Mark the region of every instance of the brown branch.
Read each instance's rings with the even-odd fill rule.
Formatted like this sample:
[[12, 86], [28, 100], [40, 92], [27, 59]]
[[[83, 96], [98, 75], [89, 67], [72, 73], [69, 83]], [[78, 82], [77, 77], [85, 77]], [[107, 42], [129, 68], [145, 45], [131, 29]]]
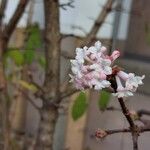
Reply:
[[121, 109], [119, 108], [117, 108], [113, 106], [110, 106], [106, 108], [106, 110], [111, 111], [119, 111], [120, 113]]
[[45, 72], [46, 72], [45, 76], [44, 87], [46, 92], [49, 97], [57, 97], [58, 100], [59, 94], [60, 88], [59, 90], [60, 82], [60, 43], [61, 35], [60, 37], [59, 19], [59, 4], [58, 0], [56, 1], [52, 1], [44, 0], [45, 19], [45, 49], [46, 67]]
[[[115, 134], [118, 133], [132, 133], [132, 129], [130, 128], [122, 128], [124, 129], [119, 129], [105, 130], [100, 129], [96, 130], [95, 135], [96, 138], [103, 138], [109, 135]], [[145, 127], [141, 126], [139, 128], [138, 126], [139, 132], [139, 133], [148, 132], [150, 132], [150, 128], [148, 127], [147, 127], [143, 126]]]
[[29, 93], [25, 92], [20, 88], [19, 89], [23, 95], [24, 95], [34, 108], [38, 110], [39, 111], [40, 111], [40, 107], [36, 104], [28, 94]]
[[70, 0], [69, 2], [61, 4], [58, 6], [60, 7], [64, 10], [67, 10], [67, 7], [74, 8], [76, 6], [73, 5], [74, 1], [75, 0]]
[[102, 10], [98, 16], [98, 17], [95, 22], [93, 26], [87, 36], [84, 40], [81, 46], [88, 44], [88, 45], [92, 43], [93, 39], [95, 39], [96, 35], [101, 27], [106, 18], [112, 9], [112, 6], [115, 1], [116, 0], [107, 0], [106, 4], [105, 5]]
[[148, 110], [140, 109], [142, 110], [138, 110], [137, 113], [139, 117], [143, 117], [141, 116], [146, 115], [150, 116], [150, 111]]
[[84, 33], [86, 36], [87, 34], [86, 30], [82, 27], [77, 25], [72, 25], [71, 28], [73, 29], [77, 29]]
[[9, 41], [10, 37], [14, 30], [19, 20], [23, 14], [24, 11], [29, 1], [30, 0], [20, 0], [16, 9], [12, 17], [6, 26], [3, 33], [4, 33], [5, 40], [8, 41]]
[[130, 132], [132, 131], [128, 128], [124, 128], [126, 129], [118, 129], [110, 130], [106, 130], [104, 131], [108, 134], [106, 135], [109, 135], [117, 133], [123, 133]]
[[122, 109], [122, 111], [128, 122], [131, 128], [134, 128], [135, 125], [130, 115], [129, 111], [125, 105], [124, 100], [123, 102], [123, 98], [118, 98], [118, 100]]
[[80, 39], [82, 38], [73, 34], [61, 34], [61, 40], [69, 37], [73, 37], [79, 39]]
[[23, 89], [22, 87], [18, 87], [15, 83], [12, 84], [14, 87], [15, 88], [22, 93], [25, 98], [26, 96], [25, 100], [27, 97], [27, 99], [33, 106], [34, 107], [38, 110], [40, 110], [40, 107], [38, 106], [37, 105], [28, 94], [28, 92], [24, 90]]
[[[62, 91], [60, 95], [61, 95], [60, 98], [61, 99], [63, 99], [72, 95], [76, 93], [82, 91], [75, 88], [73, 88], [69, 86], [63, 91]], [[111, 93], [113, 93], [113, 90], [110, 88], [106, 88], [103, 90]]]
[[133, 150], [138, 150], [138, 143], [139, 129], [134, 123], [134, 122], [130, 115], [129, 111], [126, 106], [123, 100], [123, 98], [118, 98], [118, 100], [120, 104], [122, 111], [122, 112], [126, 118], [130, 126], [131, 131], [132, 135], [133, 145]]
[[62, 93], [60, 98], [62, 99], [70, 96], [80, 91], [81, 90], [75, 89], [71, 89], [73, 90], [67, 91]]
[[4, 12], [7, 4], [7, 0], [3, 0], [1, 1], [0, 10], [0, 27], [2, 24], [2, 20], [4, 16]]

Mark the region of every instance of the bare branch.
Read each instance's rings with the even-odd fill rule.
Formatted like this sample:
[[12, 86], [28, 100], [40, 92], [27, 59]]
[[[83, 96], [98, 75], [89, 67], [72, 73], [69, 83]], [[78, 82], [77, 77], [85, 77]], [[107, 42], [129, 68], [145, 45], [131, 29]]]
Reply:
[[29, 1], [30, 0], [20, 0], [16, 9], [12, 17], [9, 22], [6, 26], [4, 30], [4, 36], [6, 41], [8, 41], [16, 26], [19, 20], [23, 14], [24, 11]]
[[2, 20], [4, 16], [4, 12], [7, 4], [7, 0], [3, 0], [1, 1], [0, 10], [0, 25], [2, 25]]
[[67, 10], [67, 7], [74, 8], [76, 6], [73, 5], [74, 1], [75, 0], [70, 0], [69, 2], [61, 4], [58, 6], [60, 7], [64, 10]]
[[46, 72], [45, 76], [44, 87], [46, 92], [49, 96], [50, 97], [59, 97], [60, 77], [60, 43], [61, 35], [60, 37], [59, 19], [59, 6], [58, 1], [50, 1], [44, 0], [45, 19], [45, 37], [44, 37], [46, 42], [45, 43], [45, 49], [46, 67], [45, 72]]
[[142, 110], [138, 110], [137, 113], [139, 117], [143, 117], [141, 116], [146, 115], [150, 116], [150, 111], [148, 110], [140, 109]]
[[117, 108], [113, 106], [109, 106], [111, 107], [107, 107], [106, 110], [111, 111], [119, 111], [120, 113], [121, 109], [119, 108]]
[[80, 38], [81, 40], [81, 38], [73, 34], [61, 34], [61, 39], [64, 39], [69, 37], [73, 37], [79, 39]]
[[139, 127], [135, 125], [133, 120], [128, 109], [127, 108], [123, 100], [123, 98], [118, 98], [118, 100], [120, 104], [122, 111], [128, 122], [129, 123], [132, 135], [133, 145], [133, 150], [138, 150], [138, 141], [139, 131]]
[[[115, 129], [109, 130], [97, 129], [95, 133], [95, 137], [100, 139], [106, 137], [106, 136], [118, 133], [132, 133], [132, 129], [130, 128], [124, 128], [122, 129]], [[139, 129], [139, 133], [148, 132], [150, 132], [150, 128], [141, 126], [137, 128]]]
[[134, 128], [135, 126], [135, 125], [130, 115], [129, 111], [125, 105], [124, 100], [123, 102], [123, 98], [118, 98], [118, 100], [122, 109], [122, 111], [127, 120], [130, 125], [131, 128]]
[[105, 20], [107, 16], [110, 12], [112, 10], [112, 6], [115, 1], [116, 0], [107, 0], [106, 4], [105, 5], [100, 13], [93, 26], [91, 29], [91, 30], [88, 34], [86, 38], [84, 40], [82, 45], [80, 46], [88, 44], [89, 45], [93, 40], [94, 38], [95, 40], [96, 35], [98, 32], [100, 28]]
[[40, 107], [38, 106], [37, 105], [28, 94], [28, 92], [24, 90], [22, 89], [24, 88], [19, 87], [15, 84], [13, 83], [12, 85], [19, 91], [23, 94], [24, 97], [27, 97], [24, 99], [28, 98], [26, 99], [38, 110], [40, 110]]
[[86, 36], [87, 34], [86, 30], [82, 27], [77, 25], [72, 25], [71, 28], [73, 29], [77, 29], [84, 33]]
[[80, 91], [81, 90], [73, 89], [69, 91], [67, 91], [62, 93], [60, 98], [62, 99], [70, 96]]
[[24, 96], [28, 98], [26, 99], [31, 103], [33, 107], [39, 111], [42, 109], [32, 100], [32, 98], [27, 94], [29, 93], [25, 92], [20, 88], [19, 89]]

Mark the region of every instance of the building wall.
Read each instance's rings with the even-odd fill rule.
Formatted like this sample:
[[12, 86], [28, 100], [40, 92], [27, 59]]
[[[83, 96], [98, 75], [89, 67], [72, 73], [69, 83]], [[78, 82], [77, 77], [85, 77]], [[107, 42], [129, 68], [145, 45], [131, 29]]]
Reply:
[[150, 58], [150, 19], [148, 19], [150, 16], [150, 1], [146, 0], [133, 0], [132, 9], [131, 9], [132, 14], [130, 18], [129, 28], [128, 32], [127, 43], [125, 49], [126, 53], [129, 55], [135, 56], [148, 57]]

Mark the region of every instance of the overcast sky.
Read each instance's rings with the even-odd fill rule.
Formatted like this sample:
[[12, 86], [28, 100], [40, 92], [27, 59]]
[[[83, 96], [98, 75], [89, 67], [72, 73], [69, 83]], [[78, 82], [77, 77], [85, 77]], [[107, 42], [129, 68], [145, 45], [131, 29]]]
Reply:
[[[66, 33], [72, 33], [78, 35], [84, 36], [89, 31], [92, 26], [94, 21], [100, 12], [102, 8], [106, 1], [107, 0], [75, 0], [74, 4], [75, 8], [68, 8], [66, 11], [62, 9], [60, 9], [60, 18], [61, 28], [61, 32]], [[123, 0], [123, 8], [124, 6], [126, 12], [122, 13], [119, 31], [119, 38], [124, 39], [125, 39], [127, 31], [129, 16], [129, 14], [127, 13], [130, 9], [131, 4], [131, 0]], [[112, 33], [115, 13], [113, 12], [108, 15], [108, 16], [106, 20], [98, 34], [98, 37], [109, 38], [111, 37]], [[43, 6], [42, 0], [36, 0], [36, 2], [34, 6], [34, 11], [33, 22], [38, 22], [43, 29], [44, 25], [44, 21]], [[5, 21], [5, 22], [9, 22], [8, 21], [12, 15], [16, 7], [19, 0], [8, 0], [8, 3], [7, 8], [5, 14], [6, 14]], [[21, 27], [26, 25], [27, 15], [27, 13], [24, 13], [24, 14], [20, 21], [18, 25]], [[77, 26], [78, 26], [84, 29], [84, 32], [78, 29], [72, 27]], [[68, 0], [60, 0], [60, 3], [66, 2]], [[27, 7], [26, 12], [29, 11]]]

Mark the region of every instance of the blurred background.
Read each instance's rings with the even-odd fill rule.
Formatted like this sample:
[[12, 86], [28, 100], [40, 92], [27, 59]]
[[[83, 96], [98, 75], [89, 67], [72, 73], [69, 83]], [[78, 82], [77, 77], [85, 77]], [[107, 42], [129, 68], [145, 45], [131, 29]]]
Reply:
[[[109, 53], [116, 49], [121, 52], [121, 58], [117, 61], [117, 65], [121, 66], [126, 72], [133, 72], [138, 75], [142, 75], [145, 74], [144, 85], [142, 85], [134, 96], [126, 99], [126, 103], [129, 108], [136, 111], [141, 109], [150, 110], [150, 101], [149, 97], [150, 91], [150, 77], [149, 79], [150, 71], [150, 19], [150, 1], [146, 0], [115, 0], [112, 5], [111, 9], [106, 16], [102, 23], [98, 19], [107, 5], [107, 0], [76, 0], [72, 1], [64, 0], [60, 0], [60, 9], [59, 24], [62, 37], [60, 44], [61, 50], [61, 74], [60, 72], [61, 83], [68, 82], [68, 75], [70, 71], [70, 63], [68, 58], [72, 58], [75, 52], [75, 48], [88, 36], [94, 26], [99, 26], [92, 43], [97, 40], [101, 41], [103, 45], [107, 47]], [[62, 100], [61, 105], [64, 106], [59, 108], [59, 116], [57, 120], [53, 146], [54, 150], [108, 150], [112, 149], [117, 150], [128, 150], [132, 149], [132, 142], [130, 134], [126, 133], [120, 133], [115, 135], [111, 135], [102, 140], [96, 140], [94, 136], [95, 130], [99, 128], [106, 129], [115, 129], [129, 127], [121, 112], [117, 110], [111, 111], [105, 108], [112, 106], [119, 109], [118, 101], [114, 97], [107, 93], [103, 92], [87, 91], [84, 95], [77, 93], [70, 97]], [[5, 55], [6, 75], [8, 80], [18, 83], [26, 89], [32, 91], [27, 94], [40, 107], [42, 104], [41, 100], [33, 98], [31, 92], [34, 91], [34, 87], [20, 78], [24, 66], [23, 61], [27, 61], [28, 67], [23, 71], [28, 72], [29, 69], [33, 76], [35, 81], [42, 87], [44, 80], [45, 59], [44, 52], [44, 33], [45, 24], [44, 17], [44, 6], [42, 0], [30, 0], [9, 41], [8, 50]], [[37, 133], [40, 117], [37, 110], [30, 101], [24, 99], [28, 99], [28, 97], [21, 95], [10, 83], [8, 89], [11, 99], [12, 97], [10, 112], [11, 112], [10, 119], [12, 123], [12, 129], [23, 137], [16, 139], [14, 149], [17, 149], [16, 143], [25, 139], [30, 143], [30, 141]], [[8, 0], [3, 21], [3, 26], [7, 25], [15, 10], [20, 0]], [[149, 145], [150, 133], [144, 133], [139, 138], [139, 149], [144, 150], [149, 150]], [[29, 78], [25, 72], [23, 79]], [[22, 52], [25, 55], [22, 57]], [[83, 103], [78, 102], [83, 100]]]

